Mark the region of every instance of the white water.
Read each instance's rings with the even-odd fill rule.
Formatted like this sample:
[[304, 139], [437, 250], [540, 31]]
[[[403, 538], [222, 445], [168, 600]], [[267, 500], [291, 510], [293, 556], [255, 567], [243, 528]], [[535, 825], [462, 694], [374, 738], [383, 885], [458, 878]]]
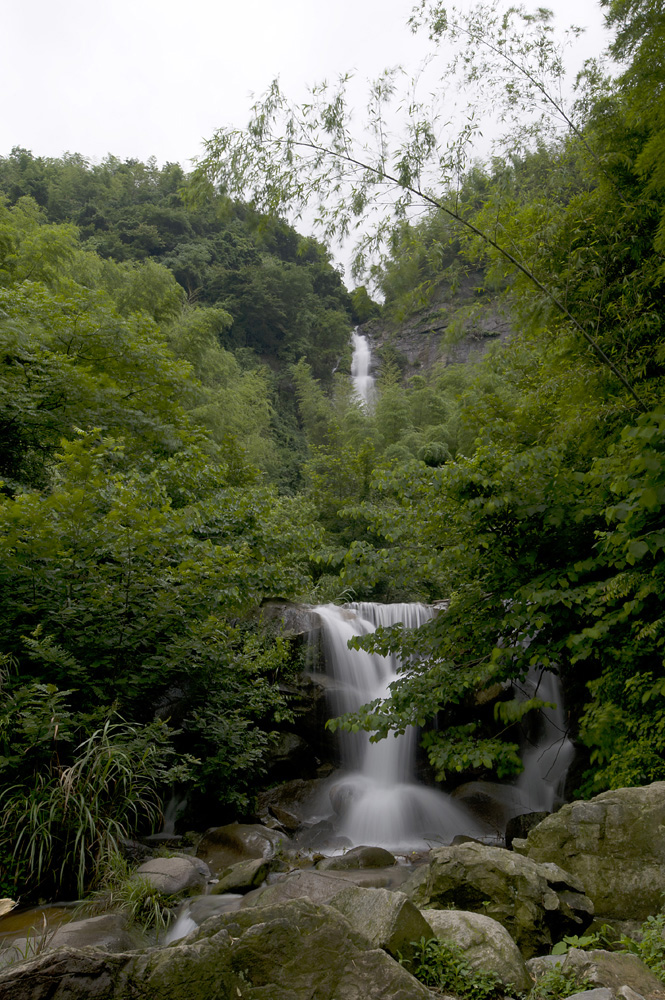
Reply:
[[[513, 816], [536, 811], [550, 811], [561, 802], [562, 785], [574, 752], [571, 741], [567, 738], [558, 679], [554, 673], [533, 669], [524, 684], [522, 694], [526, 699], [536, 696], [556, 707], [542, 709], [536, 734], [523, 753], [524, 770], [515, 783], [473, 782], [460, 787], [460, 799], [417, 783], [414, 772], [416, 733], [412, 727], [401, 737], [391, 736], [372, 744], [367, 733], [340, 733], [343, 770], [332, 781], [327, 792], [336, 815], [336, 835], [348, 838], [352, 845], [375, 845], [401, 851], [420, 850], [438, 843], [449, 843], [458, 834], [482, 838], [502, 836], [506, 821]], [[349, 639], [400, 622], [407, 628], [416, 628], [431, 618], [434, 610], [422, 604], [389, 605], [361, 603], [341, 607], [330, 605], [317, 608], [322, 624], [326, 670], [333, 680], [331, 711], [336, 715], [355, 711], [363, 704], [389, 696], [391, 683], [398, 677], [399, 664], [394, 657], [383, 657], [348, 648]], [[479, 794], [489, 806], [473, 812], [469, 807]]]
[[[376, 743], [370, 743], [368, 733], [342, 734], [343, 773], [334, 780], [329, 790], [330, 799], [338, 816], [337, 833], [356, 845], [380, 846], [400, 851], [423, 850], [435, 844], [449, 843], [457, 833], [480, 837], [488, 830], [462, 806], [440, 791], [417, 783], [414, 776], [415, 732], [412, 727], [401, 737], [390, 736]], [[388, 695], [390, 685], [397, 677], [398, 663], [394, 657], [383, 657], [348, 648], [348, 639], [400, 622], [410, 628], [421, 625], [432, 616], [431, 608], [417, 604], [386, 605], [363, 603], [342, 608], [328, 605], [316, 609], [322, 621], [327, 669], [334, 679], [333, 711], [338, 714], [356, 710], [363, 704]]]
[[553, 704], [555, 708], [543, 708], [540, 713], [541, 729], [536, 738], [522, 755], [524, 769], [517, 782], [518, 799], [521, 812], [551, 811], [562, 802], [563, 786], [568, 768], [574, 755], [573, 743], [567, 736], [560, 686], [557, 678], [553, 672], [532, 670], [525, 682], [525, 694], [527, 698], [536, 697]]
[[353, 352], [351, 366], [351, 374], [355, 393], [365, 407], [370, 407], [374, 398], [375, 378], [370, 374], [371, 358], [371, 352], [367, 338], [354, 331], [352, 335]]

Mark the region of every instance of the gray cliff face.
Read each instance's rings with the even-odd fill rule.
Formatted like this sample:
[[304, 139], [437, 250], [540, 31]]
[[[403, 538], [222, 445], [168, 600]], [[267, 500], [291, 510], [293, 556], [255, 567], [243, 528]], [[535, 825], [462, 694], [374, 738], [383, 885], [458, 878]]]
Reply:
[[466, 274], [457, 285], [442, 284], [435, 294], [434, 300], [420, 311], [400, 323], [392, 323], [379, 319], [371, 320], [359, 329], [368, 338], [375, 356], [380, 358], [385, 351], [399, 362], [406, 377], [429, 371], [436, 364], [460, 364], [479, 359], [491, 343], [508, 338], [513, 329], [511, 319], [502, 306], [499, 296], [482, 290], [484, 275], [479, 271]]

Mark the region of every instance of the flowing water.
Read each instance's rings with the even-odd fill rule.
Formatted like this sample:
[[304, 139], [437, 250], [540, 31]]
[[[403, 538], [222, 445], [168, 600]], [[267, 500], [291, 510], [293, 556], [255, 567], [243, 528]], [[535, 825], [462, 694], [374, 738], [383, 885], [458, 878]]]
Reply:
[[[491, 797], [497, 808], [492, 819], [437, 789], [418, 784], [415, 774], [416, 731], [410, 727], [404, 735], [370, 743], [368, 733], [340, 733], [340, 742], [343, 770], [333, 778], [326, 792], [335, 814], [335, 832], [353, 845], [377, 845], [400, 851], [415, 851], [450, 841], [458, 834], [489, 840], [502, 835], [506, 819], [522, 813], [551, 810], [559, 801], [560, 789], [574, 749], [567, 738], [557, 677], [548, 671], [533, 671], [525, 683], [524, 698], [537, 696], [557, 706], [541, 711], [539, 726], [523, 754], [524, 771], [515, 784], [480, 782], [464, 786], [470, 803], [480, 794]], [[398, 678], [400, 663], [392, 656], [384, 657], [348, 648], [348, 640], [400, 622], [407, 628], [417, 628], [433, 616], [433, 609], [421, 604], [383, 604], [359, 603], [342, 607], [327, 605], [316, 609], [321, 620], [326, 671], [332, 680], [331, 709], [334, 715], [350, 712], [371, 701], [387, 697], [391, 683]]]
[[368, 340], [365, 336], [354, 331], [352, 335], [353, 352], [351, 366], [352, 381], [355, 393], [365, 407], [371, 407], [374, 397], [375, 378], [370, 374], [371, 362], [371, 353]]
[[[342, 733], [341, 740], [343, 770], [331, 783], [328, 793], [337, 817], [337, 833], [354, 845], [381, 846], [400, 851], [423, 850], [435, 844], [449, 843], [456, 834], [479, 836], [488, 831], [464, 807], [439, 790], [419, 784], [414, 775], [416, 732], [411, 726], [402, 737], [391, 736], [372, 744], [367, 733]], [[401, 604], [389, 605], [362, 603], [341, 608], [331, 605], [316, 608], [322, 623], [326, 670], [333, 678], [332, 708], [335, 715], [358, 709], [363, 704], [388, 695], [390, 684], [397, 678], [399, 664], [394, 656], [383, 657], [348, 648], [348, 639], [372, 632], [378, 627], [401, 623], [410, 628], [421, 625], [433, 615], [431, 609], [421, 604]]]

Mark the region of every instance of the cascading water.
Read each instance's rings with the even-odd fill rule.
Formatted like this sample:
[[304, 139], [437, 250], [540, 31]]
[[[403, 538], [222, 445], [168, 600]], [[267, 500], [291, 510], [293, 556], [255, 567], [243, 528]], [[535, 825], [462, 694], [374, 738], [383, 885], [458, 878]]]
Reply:
[[554, 673], [547, 671], [532, 670], [525, 682], [525, 697], [538, 697], [553, 706], [543, 708], [540, 714], [541, 730], [522, 755], [524, 769], [517, 782], [517, 802], [520, 812], [551, 811], [563, 801], [563, 786], [568, 768], [574, 755], [573, 743], [567, 736], [559, 681]]
[[[336, 776], [329, 789], [330, 800], [338, 817], [337, 833], [354, 845], [382, 846], [399, 851], [423, 850], [437, 843], [449, 843], [457, 833], [480, 837], [488, 830], [462, 806], [440, 791], [418, 784], [414, 776], [415, 732], [411, 728], [401, 737], [390, 736], [376, 743], [371, 743], [366, 733], [343, 734], [342, 749], [344, 772]], [[333, 711], [337, 714], [353, 711], [376, 698], [384, 698], [389, 692], [389, 686], [396, 678], [399, 664], [394, 657], [384, 657], [348, 648], [348, 639], [400, 622], [408, 628], [418, 627], [432, 616], [431, 608], [418, 604], [387, 605], [363, 603], [342, 608], [331, 605], [316, 608], [321, 620], [327, 669], [334, 679]]]
[[[416, 733], [411, 727], [404, 735], [370, 743], [367, 733], [341, 733], [342, 772], [337, 773], [326, 791], [335, 814], [336, 834], [353, 845], [376, 845], [400, 851], [420, 850], [438, 843], [448, 843], [459, 834], [485, 839], [501, 837], [508, 818], [524, 813], [554, 809], [574, 750], [566, 735], [558, 680], [552, 672], [533, 670], [525, 682], [524, 698], [538, 697], [557, 706], [541, 710], [539, 730], [523, 753], [524, 770], [515, 784], [473, 782], [463, 786], [464, 796], [460, 799], [417, 783], [414, 774]], [[357, 710], [361, 705], [388, 696], [390, 685], [398, 676], [399, 662], [393, 657], [383, 657], [347, 648], [350, 639], [399, 622], [408, 628], [416, 628], [431, 618], [434, 610], [424, 605], [359, 603], [341, 607], [330, 605], [315, 608], [321, 620], [326, 671], [332, 677], [331, 708], [335, 716]], [[494, 803], [489, 810], [472, 808], [480, 799]]]
[[352, 380], [355, 392], [366, 408], [372, 405], [374, 394], [374, 377], [370, 374], [371, 354], [369, 343], [366, 337], [354, 331], [352, 335], [353, 355], [352, 353], [351, 372]]

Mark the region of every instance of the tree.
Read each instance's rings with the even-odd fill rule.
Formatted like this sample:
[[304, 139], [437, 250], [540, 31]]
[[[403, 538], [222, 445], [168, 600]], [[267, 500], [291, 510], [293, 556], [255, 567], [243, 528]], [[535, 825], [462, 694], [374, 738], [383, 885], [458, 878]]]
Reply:
[[[307, 105], [292, 107], [275, 84], [255, 109], [247, 131], [220, 130], [210, 141], [198, 175], [230, 194], [242, 192], [264, 211], [316, 204], [319, 222], [327, 236], [345, 236], [390, 195], [393, 213], [361, 238], [358, 266], [365, 266], [367, 252], [388, 243], [397, 219], [402, 245], [423, 233], [407, 222], [414, 205], [431, 205], [428, 240], [443, 215], [454, 223], [458, 254], [482, 269], [487, 282], [505, 288], [521, 334], [483, 366], [504, 370], [484, 397], [474, 377], [454, 416], [443, 416], [439, 438], [451, 443], [455, 419], [464, 430], [464, 446], [438, 468], [400, 466], [388, 477], [376, 469], [368, 497], [346, 510], [365, 528], [365, 539], [353, 542], [345, 560], [349, 578], [370, 587], [405, 575], [408, 561], [420, 584], [441, 586], [450, 598], [450, 610], [411, 636], [397, 629], [359, 640], [368, 650], [398, 649], [409, 666], [386, 701], [369, 706], [345, 724], [372, 730], [376, 736], [436, 717], [450, 723], [474, 689], [521, 678], [536, 663], [559, 671], [582, 709], [582, 734], [598, 767], [586, 789], [661, 775], [664, 751], [659, 738], [655, 755], [647, 748], [638, 705], [649, 706], [647, 726], [660, 733], [662, 676], [661, 606], [653, 594], [663, 561], [656, 521], [662, 514], [660, 435], [665, 331], [663, 327], [660, 160], [650, 154], [661, 143], [660, 92], [645, 69], [663, 55], [662, 14], [658, 0], [609, 3], [610, 21], [620, 27], [614, 52], [633, 59], [617, 81], [605, 77], [597, 63], [587, 64], [572, 111], [557, 97], [563, 62], [546, 10], [498, 12], [480, 5], [465, 19], [436, 3], [422, 2], [411, 20], [437, 43], [446, 35], [461, 44], [457, 65], [469, 92], [476, 91], [517, 139], [485, 166], [468, 171], [468, 141], [475, 128], [473, 113], [451, 141], [440, 135], [437, 112], [398, 90], [399, 72], [386, 73], [371, 89], [365, 134], [355, 134], [347, 103], [348, 79], [314, 88]], [[440, 775], [463, 767], [471, 736], [467, 731], [428, 735], [429, 757]], [[514, 767], [512, 753], [485, 730], [479, 745], [480, 766]], [[630, 757], [614, 754], [622, 725], [636, 737]], [[497, 710], [500, 725], [513, 724], [523, 711], [510, 702]], [[397, 141], [389, 109], [400, 101], [406, 115]], [[416, 250], [438, 279], [435, 256], [421, 243]], [[410, 429], [393, 426], [394, 445], [403, 449]], [[625, 480], [618, 471], [621, 460], [633, 471]], [[519, 119], [525, 105], [535, 110], [530, 120]], [[507, 391], [511, 379], [521, 385], [518, 394]]]

